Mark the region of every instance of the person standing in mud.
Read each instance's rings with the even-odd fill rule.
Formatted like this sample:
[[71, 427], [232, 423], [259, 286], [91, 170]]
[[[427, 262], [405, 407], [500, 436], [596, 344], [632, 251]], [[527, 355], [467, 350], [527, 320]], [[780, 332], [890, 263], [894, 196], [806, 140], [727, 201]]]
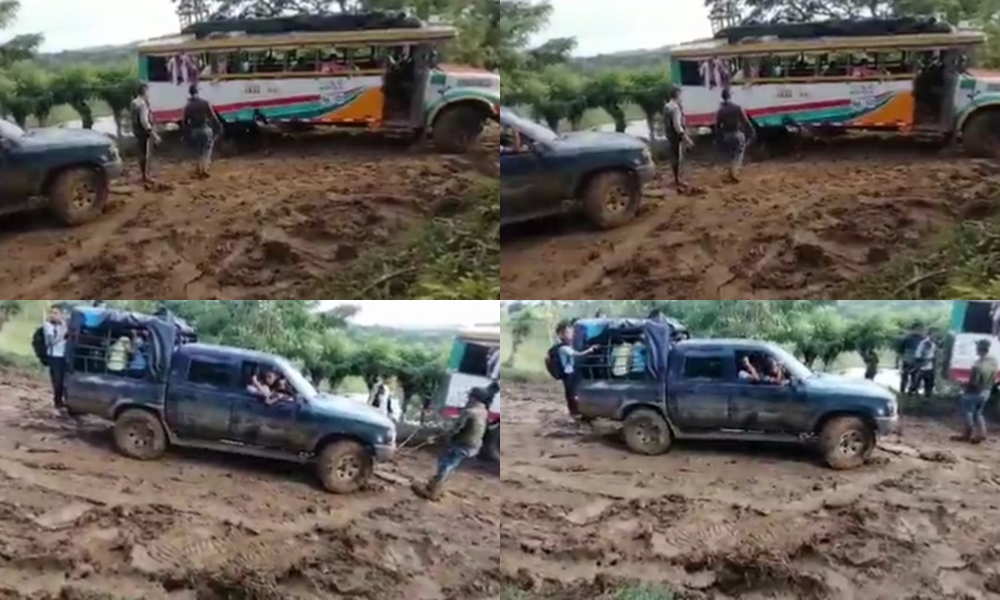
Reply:
[[64, 309], [61, 305], [51, 307], [43, 326], [43, 330], [48, 360], [48, 366], [51, 384], [53, 389], [53, 398], [55, 409], [61, 413], [65, 412], [65, 385], [66, 363], [65, 353], [68, 330], [65, 320], [66, 316]]
[[222, 123], [212, 105], [199, 95], [199, 89], [197, 84], [190, 84], [189, 89], [189, 98], [184, 110], [182, 127], [186, 136], [192, 144], [197, 154], [196, 178], [208, 178], [215, 139], [222, 131]]
[[148, 97], [148, 87], [147, 83], [140, 83], [137, 96], [133, 99], [130, 109], [130, 118], [133, 135], [137, 143], [138, 158], [143, 185], [147, 189], [151, 189], [154, 185], [150, 172], [150, 164], [153, 145], [160, 143], [160, 138], [153, 125]]
[[682, 180], [682, 175], [684, 156], [687, 149], [694, 145], [686, 130], [683, 110], [680, 99], [680, 87], [673, 87], [670, 92], [664, 108], [664, 127], [671, 157], [671, 167], [673, 175], [675, 188], [681, 194], [687, 189]]
[[469, 390], [466, 406], [448, 434], [448, 445], [439, 458], [437, 472], [426, 484], [414, 483], [412, 489], [418, 496], [430, 500], [438, 500], [443, 492], [444, 486], [464, 460], [478, 456], [482, 448], [484, 438], [488, 428], [489, 410], [492, 400], [492, 394], [485, 389], [476, 387]]
[[996, 360], [990, 355], [991, 341], [987, 339], [977, 341], [976, 348], [978, 358], [971, 369], [970, 376], [960, 399], [960, 404], [965, 420], [965, 430], [960, 439], [976, 444], [980, 443], [986, 439], [986, 427], [984, 415], [984, 409], [996, 382], [997, 373], [1000, 369]]
[[739, 183], [739, 173], [743, 163], [745, 151], [748, 141], [753, 139], [754, 128], [745, 110], [739, 105], [732, 102], [730, 88], [725, 88], [722, 92], [722, 103], [717, 112], [715, 124], [715, 132], [719, 136], [718, 141], [724, 153], [728, 166], [728, 181], [732, 183]]
[[588, 419], [582, 418], [579, 412], [578, 400], [576, 396], [576, 390], [579, 379], [576, 367], [576, 361], [578, 357], [589, 355], [599, 348], [595, 345], [581, 351], [576, 351], [572, 346], [574, 334], [573, 321], [562, 321], [557, 325], [556, 334], [559, 340], [557, 348], [557, 371], [563, 384], [565, 399], [570, 416], [574, 419], [586, 422]]
[[935, 384], [935, 368], [938, 348], [936, 339], [937, 335], [936, 330], [932, 328], [927, 331], [917, 347], [914, 367], [916, 374], [911, 386], [910, 395], [916, 395], [922, 386], [925, 397], [931, 397]]
[[879, 357], [877, 351], [873, 348], [868, 347], [861, 351], [861, 356], [865, 366], [865, 378], [869, 380], [874, 380], [878, 372], [879, 362]]
[[916, 354], [917, 348], [924, 336], [923, 328], [918, 324], [913, 326], [909, 332], [901, 338], [896, 348], [897, 358], [897, 367], [900, 371], [900, 384], [899, 391], [903, 394], [909, 394], [916, 377]]

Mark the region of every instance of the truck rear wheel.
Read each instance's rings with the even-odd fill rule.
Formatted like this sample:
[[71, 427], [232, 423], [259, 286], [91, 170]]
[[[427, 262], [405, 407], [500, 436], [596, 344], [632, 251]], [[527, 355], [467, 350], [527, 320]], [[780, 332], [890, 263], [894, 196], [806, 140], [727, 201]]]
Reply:
[[488, 432], [485, 438], [482, 454], [482, 458], [494, 462], [500, 462], [501, 458], [500, 453], [500, 431], [498, 426], [497, 428], [489, 431]]
[[656, 455], [665, 453], [670, 448], [673, 438], [668, 424], [662, 415], [651, 409], [641, 408], [633, 411], [626, 418], [623, 425], [623, 431], [625, 442], [629, 449], [636, 453], [648, 455]]
[[625, 225], [634, 219], [638, 211], [642, 195], [642, 191], [636, 179], [629, 173], [622, 171], [610, 171], [597, 174], [588, 183], [583, 191], [582, 200], [584, 211], [588, 218], [599, 227], [603, 229], [611, 229]]
[[109, 184], [103, 172], [95, 168], [85, 167], [75, 167], [59, 173], [51, 183], [47, 192], [51, 209], [62, 222], [70, 226], [81, 225], [94, 220], [102, 214], [109, 194]]
[[962, 145], [967, 152], [976, 158], [996, 158], [1000, 152], [1000, 110], [995, 109], [982, 109], [969, 117], [962, 130]]
[[122, 454], [131, 458], [142, 460], [152, 460], [160, 458], [165, 452], [167, 447], [167, 438], [165, 430], [159, 418], [151, 413], [141, 409], [129, 409], [121, 413], [115, 421], [114, 430], [114, 437], [116, 446]]
[[852, 416], [845, 416], [832, 418], [822, 428], [819, 439], [819, 448], [825, 461], [829, 467], [838, 470], [845, 470], [860, 467], [865, 463], [872, 453], [876, 444], [876, 434], [872, 427], [861, 418]]
[[456, 154], [466, 153], [476, 145], [485, 127], [487, 117], [481, 109], [469, 104], [457, 104], [451, 107], [444, 108], [441, 113], [434, 121], [431, 134], [435, 147], [444, 152]]
[[369, 480], [374, 470], [374, 461], [370, 452], [362, 445], [351, 440], [343, 440], [327, 444], [319, 454], [316, 467], [319, 478], [323, 486], [327, 491], [338, 494], [346, 494], [356, 492], [365, 486]]

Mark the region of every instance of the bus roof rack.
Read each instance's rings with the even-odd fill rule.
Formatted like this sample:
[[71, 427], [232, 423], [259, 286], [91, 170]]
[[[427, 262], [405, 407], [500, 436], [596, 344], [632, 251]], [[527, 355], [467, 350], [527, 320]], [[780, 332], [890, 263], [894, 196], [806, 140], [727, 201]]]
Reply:
[[763, 38], [773, 38], [791, 40], [797, 40], [815, 38], [839, 38], [926, 34], [943, 34], [955, 32], [955, 28], [945, 22], [932, 18], [897, 18], [891, 19], [838, 20], [801, 23], [775, 23], [767, 24], [753, 23], [722, 29], [713, 36], [717, 39], [724, 39], [731, 44]]
[[308, 15], [300, 15], [285, 17], [253, 19], [224, 19], [204, 21], [189, 25], [182, 30], [182, 34], [193, 35], [198, 39], [204, 39], [214, 34], [240, 33], [261, 35], [291, 33], [311, 33], [403, 29], [419, 29], [427, 26], [421, 20], [404, 12], [370, 12], [366, 13], [338, 14], [322, 16]]

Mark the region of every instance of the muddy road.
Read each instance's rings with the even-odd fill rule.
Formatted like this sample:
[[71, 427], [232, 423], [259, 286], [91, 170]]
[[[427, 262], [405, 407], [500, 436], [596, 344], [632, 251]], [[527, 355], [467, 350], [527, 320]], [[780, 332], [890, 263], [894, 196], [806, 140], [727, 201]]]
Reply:
[[827, 142], [808, 142], [782, 155], [749, 162], [738, 187], [721, 183], [722, 168], [701, 162], [688, 166], [689, 179], [701, 192], [681, 197], [668, 187], [669, 164], [660, 164], [658, 179], [646, 189], [648, 198], [639, 218], [628, 226], [608, 232], [593, 231], [574, 219], [547, 220], [504, 230], [501, 256], [503, 293], [507, 298], [534, 298], [538, 289], [546, 289], [546, 299], [761, 298], [845, 298], [865, 278], [877, 274], [887, 261], [905, 251], [919, 248], [937, 233], [965, 219], [983, 219], [1000, 208], [1000, 171], [995, 164], [979, 162], [896, 139], [845, 139]]
[[931, 422], [907, 420], [902, 439], [876, 452], [870, 465], [854, 472], [835, 472], [823, 467], [807, 452], [795, 448], [683, 443], [662, 457], [643, 457], [627, 453], [610, 424], [599, 424], [596, 432], [577, 428], [566, 419], [560, 392], [548, 386], [509, 386], [505, 388], [506, 434], [503, 443], [503, 515], [500, 544], [502, 567], [511, 588], [532, 591], [523, 598], [604, 598], [606, 591], [631, 580], [670, 585], [681, 598], [892, 600], [1000, 598], [1000, 446], [994, 441], [978, 448], [950, 442], [953, 430]]
[[477, 179], [498, 177], [498, 147], [491, 140], [469, 156], [451, 157], [383, 140], [356, 140], [324, 135], [271, 137], [251, 148], [229, 148], [230, 156], [217, 159], [210, 181], [195, 181], [192, 165], [177, 161], [178, 148], [154, 165], [154, 175], [173, 189], [151, 193], [142, 188], [134, 162], [127, 161], [126, 179], [114, 185], [109, 205], [102, 219], [82, 227], [66, 229], [43, 214], [0, 218], [0, 294], [5, 298], [97, 297], [106, 298], [183, 298], [212, 299], [317, 297], [337, 275], [372, 253], [389, 252], [435, 216], [450, 216], [477, 187]]
[[45, 386], [22, 375], [0, 371], [0, 599], [71, 600], [147, 599], [208, 600], [354, 599], [358, 600], [435, 599], [477, 600], [498, 594], [500, 499], [499, 467], [463, 467], [447, 497], [435, 505], [416, 499], [405, 484], [406, 478], [423, 478], [434, 469], [434, 456], [418, 450], [407, 452], [385, 469], [398, 484], [379, 480], [373, 489], [351, 497], [333, 496], [320, 491], [306, 471], [285, 464], [194, 452], [173, 452], [161, 461], [146, 464], [121, 457], [111, 447], [110, 433], [102, 422], [77, 423], [52, 417]]

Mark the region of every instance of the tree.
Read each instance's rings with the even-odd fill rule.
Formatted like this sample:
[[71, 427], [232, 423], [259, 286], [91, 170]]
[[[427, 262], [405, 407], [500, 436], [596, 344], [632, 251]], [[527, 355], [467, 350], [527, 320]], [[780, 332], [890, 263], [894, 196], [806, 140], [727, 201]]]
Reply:
[[[0, 45], [0, 69], [5, 69], [17, 62], [33, 58], [42, 42], [44, 37], [39, 34], [18, 35], [12, 39]], [[17, 15], [21, 7], [20, 0], [0, 0], [0, 31], [9, 27], [16, 21]]]
[[0, 330], [2, 330], [3, 326], [13, 318], [20, 314], [23, 309], [23, 305], [20, 301], [8, 300], [0, 300]]
[[132, 99], [137, 94], [139, 83], [138, 77], [134, 70], [128, 67], [113, 67], [97, 71], [94, 92], [96, 96], [107, 104], [111, 111], [118, 137], [123, 137], [123, 119]]
[[71, 67], [55, 75], [51, 82], [52, 94], [56, 104], [66, 104], [72, 107], [80, 116], [83, 128], [92, 130], [94, 122], [94, 114], [89, 102], [94, 98], [97, 88], [97, 81], [93, 72], [83, 67]]
[[516, 354], [523, 342], [531, 333], [537, 323], [537, 319], [534, 313], [528, 309], [515, 314], [510, 321], [510, 328], [512, 340], [512, 345], [511, 352], [507, 359], [506, 365], [512, 365]]

